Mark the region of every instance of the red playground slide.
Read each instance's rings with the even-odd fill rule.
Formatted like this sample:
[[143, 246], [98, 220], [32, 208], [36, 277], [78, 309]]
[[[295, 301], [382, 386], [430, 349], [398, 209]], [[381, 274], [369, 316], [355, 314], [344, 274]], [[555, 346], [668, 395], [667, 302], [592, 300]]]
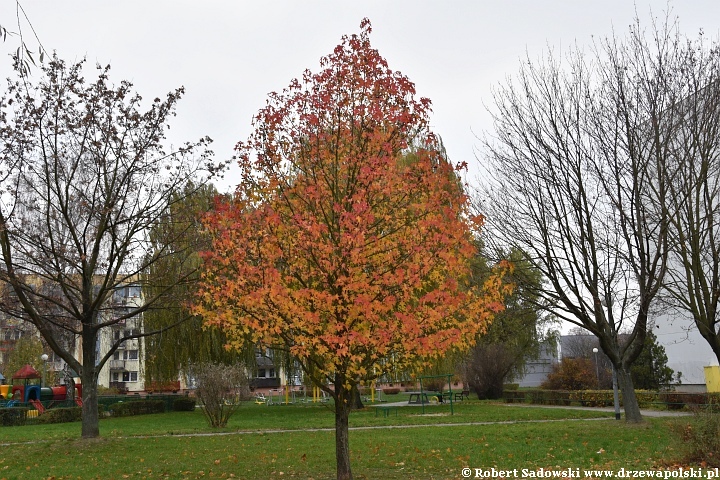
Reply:
[[38, 400], [31, 399], [30, 401], [29, 399], [29, 403], [33, 405], [38, 412], [39, 414], [43, 414], [45, 410], [45, 409], [40, 401]]

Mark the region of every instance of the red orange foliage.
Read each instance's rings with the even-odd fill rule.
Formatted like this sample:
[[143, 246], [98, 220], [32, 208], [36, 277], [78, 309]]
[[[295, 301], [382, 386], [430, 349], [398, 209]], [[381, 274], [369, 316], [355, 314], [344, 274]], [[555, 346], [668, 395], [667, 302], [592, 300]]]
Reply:
[[[502, 305], [502, 285], [498, 274], [479, 289], [468, 283], [469, 262], [477, 253], [473, 239], [483, 220], [469, 214], [467, 198], [451, 164], [442, 155], [427, 128], [430, 100], [414, 100], [415, 86], [403, 75], [389, 70], [384, 59], [369, 45], [370, 24], [364, 21], [362, 35], [349, 37], [322, 61], [323, 70], [315, 75], [307, 72], [281, 93], [272, 93], [267, 105], [255, 118], [255, 133], [237, 148], [242, 180], [232, 201], [221, 203], [206, 224], [213, 238], [213, 250], [204, 253], [206, 267], [200, 299], [195, 308], [210, 324], [219, 325], [238, 339], [250, 335], [262, 345], [284, 345], [298, 359], [312, 363], [331, 379], [340, 373], [348, 385], [380, 374], [390, 362], [396, 368], [468, 343]], [[410, 139], [423, 138], [423, 146], [411, 150]]]
[[455, 168], [445, 159], [428, 127], [429, 99], [415, 99], [415, 86], [404, 76], [389, 69], [385, 60], [369, 44], [370, 23], [364, 20], [361, 34], [346, 37], [333, 53], [322, 59], [320, 73], [307, 72], [281, 93], [273, 93], [254, 121], [255, 131], [247, 142], [236, 146], [242, 178], [232, 201], [221, 202], [206, 224], [213, 238], [213, 249], [205, 253], [206, 270], [195, 311], [236, 339], [235, 348], [248, 336], [261, 345], [284, 348], [299, 360], [306, 372], [342, 404], [353, 385], [375, 378], [391, 368], [405, 368], [455, 347], [467, 346], [502, 306], [503, 288], [500, 273], [479, 287], [471, 285], [469, 263], [477, 253], [474, 241], [483, 219], [472, 216]]

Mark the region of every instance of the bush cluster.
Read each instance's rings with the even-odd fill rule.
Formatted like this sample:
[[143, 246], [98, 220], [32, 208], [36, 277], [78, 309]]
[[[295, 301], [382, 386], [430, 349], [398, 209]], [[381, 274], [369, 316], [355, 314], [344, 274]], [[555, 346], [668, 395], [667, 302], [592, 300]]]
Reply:
[[382, 389], [382, 392], [387, 395], [395, 395], [400, 393], [401, 389], [398, 387], [386, 387]]
[[28, 408], [18, 407], [13, 407], [11, 408], [0, 408], [0, 425], [5, 426], [21, 426], [26, 424], [26, 420]]
[[116, 417], [137, 415], [157, 413], [165, 413], [165, 401], [161, 400], [140, 400], [138, 401], [119, 402], [109, 406], [109, 410], [112, 416]]
[[720, 414], [705, 410], [696, 410], [693, 419], [690, 423], [676, 426], [676, 431], [682, 439], [685, 449], [685, 460], [691, 462], [696, 462], [703, 463], [708, 467], [720, 467]]

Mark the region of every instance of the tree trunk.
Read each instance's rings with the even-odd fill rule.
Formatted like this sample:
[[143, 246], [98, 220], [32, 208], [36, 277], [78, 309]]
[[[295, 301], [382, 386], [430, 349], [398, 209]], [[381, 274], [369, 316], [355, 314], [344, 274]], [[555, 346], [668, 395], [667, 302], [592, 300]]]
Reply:
[[355, 410], [359, 410], [364, 408], [364, 406], [360, 392], [359, 388], [357, 385], [353, 387], [352, 392], [352, 400], [351, 409]]
[[350, 463], [349, 436], [349, 426], [350, 400], [352, 397], [352, 392], [342, 389], [336, 393], [335, 415], [336, 453], [337, 480], [353, 480]]
[[632, 379], [629, 368], [621, 368], [616, 368], [619, 387], [622, 393], [624, 411], [625, 413], [625, 420], [629, 423], [638, 423], [643, 422], [643, 418], [640, 412], [638, 401], [636, 396]]
[[97, 388], [97, 378], [95, 366], [95, 352], [94, 348], [95, 342], [89, 342], [83, 341], [83, 366], [81, 374], [82, 386], [82, 425], [81, 432], [82, 438], [96, 438], [100, 436]]

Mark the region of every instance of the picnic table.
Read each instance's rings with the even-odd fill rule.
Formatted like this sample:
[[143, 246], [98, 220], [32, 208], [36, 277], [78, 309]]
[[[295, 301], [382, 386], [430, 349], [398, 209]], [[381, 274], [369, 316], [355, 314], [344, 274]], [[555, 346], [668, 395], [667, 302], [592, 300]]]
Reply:
[[427, 392], [408, 392], [409, 394], [408, 404], [414, 404], [429, 403], [428, 395]]

